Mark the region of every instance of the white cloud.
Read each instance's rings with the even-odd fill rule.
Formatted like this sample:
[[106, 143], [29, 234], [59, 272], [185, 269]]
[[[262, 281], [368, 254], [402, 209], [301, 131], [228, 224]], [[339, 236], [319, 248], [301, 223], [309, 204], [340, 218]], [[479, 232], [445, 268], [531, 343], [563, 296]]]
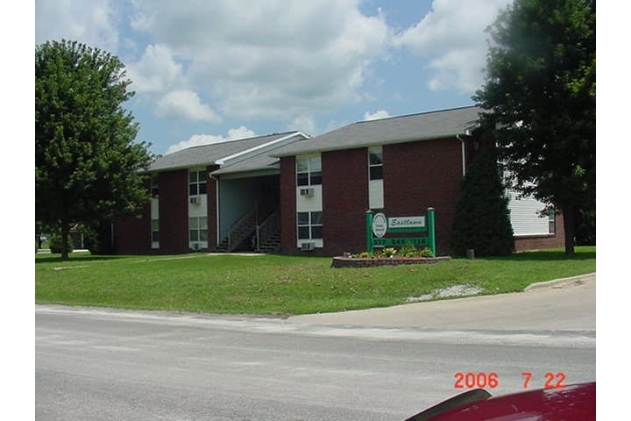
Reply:
[[300, 115], [295, 117], [291, 123], [286, 126], [287, 130], [295, 130], [300, 131], [305, 134], [309, 136], [316, 136], [316, 125], [314, 117], [310, 115]]
[[499, 11], [513, 0], [481, 0], [474, 2], [467, 2], [465, 7], [461, 0], [434, 0], [431, 11], [419, 22], [396, 36], [394, 40], [394, 46], [409, 48], [416, 56], [431, 58], [427, 67], [433, 72], [427, 86], [432, 90], [447, 89], [454, 89], [463, 93], [471, 93], [482, 84], [488, 46], [486, 41], [488, 37], [484, 30], [495, 21]]
[[[135, 104], [150, 105], [153, 112], [162, 117], [215, 123], [235, 117], [240, 122], [249, 119], [278, 119], [277, 124], [316, 135], [318, 130], [314, 120], [318, 115], [331, 114], [345, 106], [367, 100], [367, 93], [380, 82], [372, 72], [381, 69], [373, 65], [378, 61], [393, 58], [393, 62], [408, 63], [406, 55], [410, 52], [422, 58], [426, 69], [431, 73], [425, 82], [430, 90], [454, 90], [469, 94], [481, 85], [487, 50], [485, 28], [494, 21], [498, 11], [512, 0], [480, 0], [473, 2], [458, 0], [433, 0], [431, 11], [414, 25], [396, 35], [386, 22], [389, 6], [373, 15], [363, 13], [372, 6], [363, 0], [269, 0], [253, 2], [249, 0], [178, 1], [162, 0], [36, 0], [36, 38], [38, 42], [51, 38], [75, 38], [113, 53], [124, 59], [132, 90], [136, 91]], [[345, 117], [329, 117], [335, 119], [319, 130], [340, 127]], [[378, 112], [367, 112], [363, 118], [377, 118]]]
[[214, 123], [221, 122], [221, 118], [207, 105], [202, 103], [197, 93], [187, 90], [177, 90], [168, 93], [160, 99], [156, 105], [158, 115], [165, 117], [169, 117], [192, 121], [204, 121]]
[[390, 117], [390, 114], [385, 110], [379, 110], [373, 113], [367, 112], [364, 115], [364, 121], [381, 119]]
[[167, 0], [136, 0], [133, 27], [162, 44], [167, 45], [178, 62], [186, 63], [184, 77], [187, 89], [196, 91], [203, 98], [209, 97], [225, 115], [246, 118], [281, 118], [290, 119], [308, 112], [326, 110], [359, 100], [370, 64], [383, 55], [391, 34], [382, 16], [365, 16], [359, 10], [359, 0], [322, 0], [315, 2], [300, 0], [271, 0], [253, 3], [245, 0], [218, 0], [202, 3], [185, 0], [174, 2]]
[[244, 126], [240, 126], [239, 128], [234, 129], [229, 129], [228, 132], [228, 140], [234, 140], [250, 138], [255, 136], [255, 132], [249, 129]]
[[169, 154], [186, 148], [228, 141], [254, 137], [256, 136], [255, 132], [241, 125], [239, 128], [235, 128], [228, 130], [228, 136], [226, 137], [219, 135], [197, 134], [191, 136], [188, 140], [182, 141], [174, 145], [169, 146], [165, 154]]
[[59, 41], [63, 39], [75, 41], [113, 53], [117, 50], [119, 39], [114, 17], [116, 12], [111, 6], [109, 0], [95, 0], [91, 1], [79, 0], [36, 0], [35, 5], [36, 37], [36, 43], [40, 44], [46, 41]]
[[[330, 111], [343, 105], [364, 100], [363, 88], [371, 76], [371, 65], [386, 56], [392, 34], [381, 12], [371, 16], [362, 13], [359, 0], [270, 0], [255, 2], [248, 0], [215, 0], [211, 2], [156, 0], [96, 0], [87, 2], [78, 0], [36, 0], [37, 28], [38, 36], [51, 33], [84, 34], [87, 41], [101, 40], [100, 44], [123, 59], [138, 102], [156, 104], [157, 115], [218, 122], [216, 111], [227, 117], [246, 118], [276, 118], [289, 122], [303, 115]], [[188, 92], [186, 102], [172, 91]]]
[[126, 68], [128, 73], [128, 77], [133, 81], [131, 88], [138, 93], [159, 93], [172, 87], [178, 81], [182, 79], [182, 65], [175, 62], [172, 56], [170, 49], [165, 45], [157, 44], [159, 45], [148, 45], [141, 59], [138, 62], [129, 64]]

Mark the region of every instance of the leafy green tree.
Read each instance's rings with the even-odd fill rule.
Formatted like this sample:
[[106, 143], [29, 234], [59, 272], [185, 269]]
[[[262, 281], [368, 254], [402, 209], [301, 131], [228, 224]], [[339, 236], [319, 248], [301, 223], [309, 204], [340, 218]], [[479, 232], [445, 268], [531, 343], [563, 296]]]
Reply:
[[35, 149], [36, 219], [61, 234], [62, 259], [68, 259], [67, 240], [71, 225], [79, 223], [85, 226], [113, 220], [120, 216], [132, 213], [149, 197], [139, 170], [146, 169], [151, 159], [147, 143], [134, 143], [139, 128], [129, 111], [121, 105], [135, 94], [127, 89], [131, 82], [126, 77], [123, 64], [113, 55], [79, 43], [63, 40], [44, 43], [35, 47]]
[[510, 255], [514, 250], [514, 234], [510, 220], [508, 205], [509, 201], [498, 166], [496, 150], [493, 142], [481, 142], [481, 146], [476, 156], [468, 168], [462, 184], [463, 194], [456, 206], [456, 211], [450, 237], [452, 253], [456, 256], [464, 256], [467, 249], [473, 249], [478, 256], [497, 256]]
[[485, 83], [473, 98], [482, 108], [492, 112], [484, 114], [484, 119], [494, 127], [500, 157], [506, 164], [513, 177], [513, 188], [525, 194], [530, 194], [564, 214], [565, 252], [573, 255], [576, 219], [580, 211], [595, 211], [596, 183], [596, 11], [595, 0], [516, 0], [501, 13], [489, 30], [492, 42], [489, 49]]

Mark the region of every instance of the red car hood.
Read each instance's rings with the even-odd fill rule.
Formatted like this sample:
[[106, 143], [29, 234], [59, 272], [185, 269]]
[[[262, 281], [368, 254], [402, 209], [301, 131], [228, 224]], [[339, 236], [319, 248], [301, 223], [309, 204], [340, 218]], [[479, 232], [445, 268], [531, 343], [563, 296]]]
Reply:
[[459, 395], [407, 419], [406, 421], [515, 421], [594, 421], [596, 417], [596, 382], [564, 386], [564, 388], [546, 389], [541, 389], [493, 397], [481, 388]]

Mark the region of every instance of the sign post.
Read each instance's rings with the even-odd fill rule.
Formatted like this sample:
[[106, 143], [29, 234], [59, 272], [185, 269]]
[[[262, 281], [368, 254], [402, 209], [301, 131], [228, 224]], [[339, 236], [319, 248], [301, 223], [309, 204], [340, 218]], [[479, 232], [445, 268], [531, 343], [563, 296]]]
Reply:
[[436, 249], [435, 226], [435, 209], [431, 207], [427, 209], [428, 229], [427, 227], [428, 237], [428, 246], [434, 255], [436, 257]]
[[366, 250], [371, 253], [372, 253], [373, 249], [373, 234], [372, 229], [373, 219], [373, 215], [372, 211], [368, 210], [366, 213]]

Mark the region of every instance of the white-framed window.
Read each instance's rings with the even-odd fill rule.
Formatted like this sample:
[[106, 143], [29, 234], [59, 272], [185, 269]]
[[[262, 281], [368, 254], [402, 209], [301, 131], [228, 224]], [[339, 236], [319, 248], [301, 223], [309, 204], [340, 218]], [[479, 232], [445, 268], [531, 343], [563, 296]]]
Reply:
[[371, 147], [368, 151], [369, 178], [369, 180], [383, 180], [383, 156], [382, 147]]
[[159, 189], [158, 174], [152, 174], [151, 179], [151, 197], [155, 198], [159, 196]]
[[368, 197], [369, 201], [368, 205], [370, 209], [374, 210], [379, 209], [384, 207], [384, 191], [383, 168], [383, 150], [381, 146], [368, 148]]
[[208, 234], [207, 217], [189, 217], [189, 241], [192, 243], [199, 243], [208, 241]]
[[159, 244], [160, 239], [159, 238], [159, 219], [152, 219], [151, 222], [151, 238], [152, 244]]
[[305, 186], [322, 185], [322, 178], [321, 157], [319, 156], [298, 157], [296, 161], [296, 181], [298, 186]]
[[150, 201], [150, 226], [151, 246], [154, 250], [160, 247], [159, 242], [159, 199], [159, 195], [157, 183], [158, 179], [157, 174], [153, 174], [151, 178], [151, 195], [152, 197]]
[[555, 234], [556, 232], [556, 216], [554, 211], [550, 211], [548, 214], [548, 219], [549, 233], [551, 234]]
[[206, 194], [207, 189], [206, 174], [206, 170], [195, 170], [189, 172], [189, 196], [194, 196], [204, 194]]
[[297, 217], [298, 239], [301, 240], [323, 239], [323, 233], [322, 212], [317, 211], [315, 212], [298, 212]]

